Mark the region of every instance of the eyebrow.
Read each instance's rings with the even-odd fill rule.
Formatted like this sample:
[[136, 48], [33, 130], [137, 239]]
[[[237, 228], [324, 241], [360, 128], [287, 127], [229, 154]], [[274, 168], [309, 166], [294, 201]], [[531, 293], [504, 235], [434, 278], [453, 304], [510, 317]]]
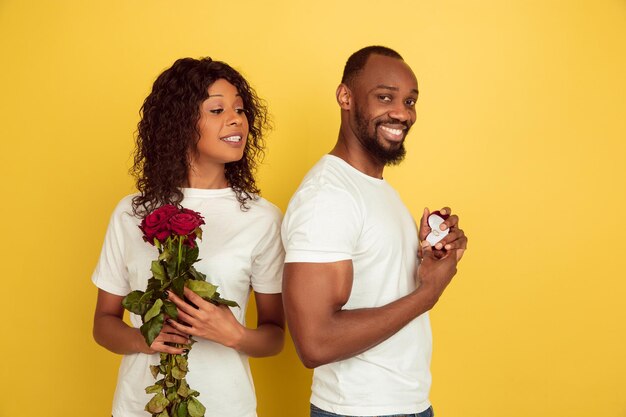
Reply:
[[[221, 94], [214, 94], [212, 95], [208, 95], [207, 99], [208, 98], [215, 97], [225, 97]], [[236, 97], [240, 97], [242, 96], [238, 93], [234, 96]]]
[[[379, 89], [382, 89], [394, 91], [399, 91], [399, 88], [397, 87], [380, 84], [371, 90], [372, 91]], [[419, 91], [416, 89], [412, 89], [411, 91], [416, 94], [419, 94]]]

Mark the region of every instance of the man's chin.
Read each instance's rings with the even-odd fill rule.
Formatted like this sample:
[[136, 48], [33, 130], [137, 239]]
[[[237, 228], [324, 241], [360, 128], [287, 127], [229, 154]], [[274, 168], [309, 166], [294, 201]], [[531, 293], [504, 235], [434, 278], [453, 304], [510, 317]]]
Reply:
[[402, 141], [394, 147], [385, 147], [387, 148], [379, 147], [378, 149], [374, 154], [375, 158], [383, 164], [387, 166], [391, 166], [400, 164], [404, 159], [406, 154], [406, 150], [404, 147]]

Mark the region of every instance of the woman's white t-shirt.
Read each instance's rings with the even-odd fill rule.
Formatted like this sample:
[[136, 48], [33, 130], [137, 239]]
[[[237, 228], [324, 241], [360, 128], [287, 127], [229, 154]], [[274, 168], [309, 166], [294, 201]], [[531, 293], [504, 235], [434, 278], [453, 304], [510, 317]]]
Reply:
[[[242, 308], [231, 308], [239, 323], [245, 324], [245, 313], [251, 288], [258, 293], [280, 293], [284, 253], [280, 237], [281, 212], [264, 198], [248, 201], [248, 211], [242, 211], [233, 190], [229, 188], [215, 190], [183, 189], [184, 197], [181, 206], [201, 213], [206, 223], [202, 226], [203, 238], [198, 241], [200, 261], [194, 265], [197, 270], [207, 275], [207, 281], [216, 285], [222, 297], [236, 301]], [[199, 338], [189, 353], [189, 372], [186, 377], [191, 388], [200, 392], [199, 400], [207, 407], [207, 414], [223, 417], [256, 417], [256, 399], [247, 356], [217, 343]], [[115, 209], [110, 220], [100, 258], [92, 278], [97, 287], [112, 294], [123, 296], [134, 290], [144, 290], [151, 275], [150, 264], [159, 254], [155, 247], [143, 241], [138, 218], [132, 215], [132, 195], [124, 198]], [[116, 417], [145, 417], [149, 414], [143, 409], [153, 394], [146, 394], [144, 388], [155, 383], [148, 366], [159, 363], [159, 354], [150, 355], [139, 353], [123, 356], [111, 413]], [[141, 317], [131, 314], [130, 320], [135, 327], [141, 327]]]

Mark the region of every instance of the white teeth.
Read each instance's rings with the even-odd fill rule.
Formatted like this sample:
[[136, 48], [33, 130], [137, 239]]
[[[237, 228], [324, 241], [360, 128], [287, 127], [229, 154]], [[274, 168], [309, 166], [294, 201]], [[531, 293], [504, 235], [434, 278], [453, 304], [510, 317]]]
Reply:
[[393, 129], [388, 127], [382, 126], [381, 127], [381, 128], [390, 133], [398, 136], [402, 134], [402, 129]]
[[223, 141], [232, 142], [237, 142], [241, 140], [241, 136], [229, 136], [231, 137], [222, 138]]

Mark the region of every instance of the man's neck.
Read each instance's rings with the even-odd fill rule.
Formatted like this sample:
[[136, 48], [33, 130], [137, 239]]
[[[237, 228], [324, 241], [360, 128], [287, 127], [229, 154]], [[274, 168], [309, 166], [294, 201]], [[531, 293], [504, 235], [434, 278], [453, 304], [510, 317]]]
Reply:
[[334, 147], [329, 154], [338, 157], [342, 159], [356, 169], [367, 175], [375, 178], [382, 179], [383, 177], [384, 164], [382, 164], [376, 160], [365, 150], [357, 139], [349, 140], [347, 141], [340, 130], [338, 140]]

